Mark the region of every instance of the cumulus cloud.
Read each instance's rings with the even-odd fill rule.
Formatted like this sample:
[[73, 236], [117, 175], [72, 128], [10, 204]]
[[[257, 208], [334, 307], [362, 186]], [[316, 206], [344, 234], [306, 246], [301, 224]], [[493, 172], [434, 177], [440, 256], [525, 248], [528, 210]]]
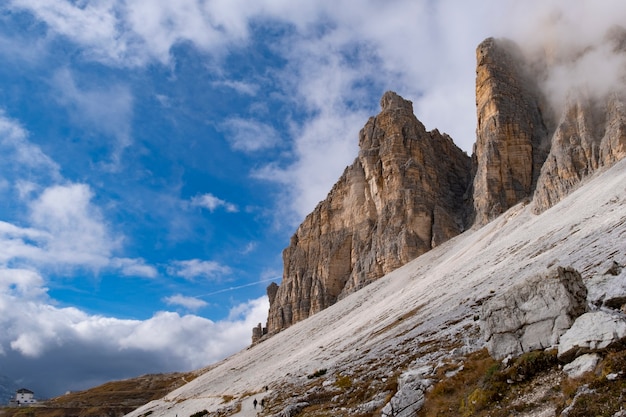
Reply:
[[218, 208], [222, 207], [228, 212], [234, 213], [239, 211], [238, 210], [237, 206], [233, 204], [219, 198], [210, 193], [200, 195], [196, 196], [191, 199], [191, 205], [193, 206], [205, 208], [211, 212], [215, 211]]
[[17, 214], [13, 222], [0, 220], [0, 265], [30, 265], [37, 268], [52, 268], [57, 269], [81, 267], [96, 270], [105, 268], [119, 270], [122, 274], [152, 277], [156, 276], [156, 269], [140, 259], [116, 258], [113, 254], [121, 249], [123, 238], [112, 231], [101, 210], [94, 202], [94, 193], [88, 184], [66, 181], [60, 173], [60, 166], [30, 140], [28, 132], [16, 121], [0, 112], [0, 158], [4, 173], [2, 192], [3, 198], [11, 200]]
[[[126, 320], [89, 314], [74, 308], [60, 308], [50, 305], [42, 278], [31, 270], [0, 270], [0, 327], [4, 330], [0, 335], [0, 367], [5, 375], [21, 378], [21, 382], [42, 396], [58, 395], [67, 390], [83, 389], [112, 379], [119, 379], [147, 373], [191, 370], [205, 366], [241, 349], [248, 343], [251, 327], [265, 320], [269, 306], [267, 298], [263, 297], [235, 306], [227, 319], [215, 322], [198, 316], [161, 312], [146, 320]], [[199, 303], [190, 306], [190, 298], [172, 298], [174, 302], [187, 303], [186, 307], [201, 307]]]
[[197, 259], [190, 259], [192, 260], [176, 261], [171, 262], [168, 268], [168, 273], [174, 276], [178, 276], [189, 280], [202, 277], [212, 279], [219, 279], [224, 275], [230, 274], [231, 270], [229, 267], [214, 261], [209, 261]]
[[226, 137], [233, 149], [246, 152], [253, 152], [273, 147], [280, 142], [279, 135], [273, 127], [259, 121], [235, 117], [237, 118], [230, 118], [224, 121], [221, 126], [227, 133]]
[[112, 251], [118, 247], [120, 242], [115, 240], [110, 234], [100, 212], [91, 202], [93, 195], [89, 187], [84, 184], [70, 184], [47, 187], [30, 205], [30, 219], [34, 227], [47, 233], [49, 237], [44, 243], [43, 248], [49, 258], [43, 261], [65, 264], [90, 265], [94, 267], [102, 267], [108, 264]]
[[163, 300], [169, 305], [180, 306], [192, 311], [195, 311], [208, 305], [208, 303], [198, 298], [194, 297], [183, 296], [182, 294], [175, 294], [175, 295], [167, 297]]

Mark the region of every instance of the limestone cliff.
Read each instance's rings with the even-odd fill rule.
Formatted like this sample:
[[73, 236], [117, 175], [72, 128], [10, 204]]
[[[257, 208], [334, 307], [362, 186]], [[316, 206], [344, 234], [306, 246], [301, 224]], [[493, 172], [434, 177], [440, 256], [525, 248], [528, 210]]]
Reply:
[[623, 100], [617, 93], [606, 99], [606, 104], [602, 107], [582, 92], [576, 92], [575, 96], [571, 96], [553, 137], [551, 149], [547, 159], [542, 168], [535, 195], [535, 213], [539, 213], [554, 205], [578, 186], [583, 179], [602, 167], [611, 165], [626, 156], [626, 111]]
[[344, 296], [406, 263], [435, 246], [462, 232], [466, 226], [467, 215], [466, 194], [471, 182], [471, 159], [446, 136], [435, 130], [428, 132], [413, 114], [412, 103], [391, 92], [386, 92], [381, 100], [381, 112], [366, 123], [359, 136], [360, 153], [353, 164], [349, 166], [327, 196], [304, 221], [297, 230], [283, 254], [284, 267], [283, 280], [271, 301], [267, 327], [270, 335], [331, 305]]
[[476, 162], [476, 174], [474, 180], [474, 192], [475, 224], [483, 225], [522, 200], [531, 196], [547, 153], [549, 131], [543, 116], [547, 111], [536, 81], [532, 78], [528, 67], [519, 48], [513, 42], [488, 38], [477, 47], [476, 94], [477, 116], [477, 140], [474, 150]]
[[[626, 115], [624, 85], [616, 85], [607, 96], [577, 85], [571, 87], [565, 107], [561, 109], [548, 106], [539, 86], [554, 67], [572, 63], [559, 61], [558, 57], [546, 56], [534, 56], [532, 62], [512, 41], [489, 38], [477, 47], [476, 95], [477, 113], [477, 141], [474, 148], [475, 170], [473, 197], [476, 227], [483, 225], [520, 201], [533, 200], [535, 213], [539, 213], [557, 203], [579, 185], [582, 180], [601, 168], [609, 166], [626, 156]], [[613, 46], [615, 54], [626, 55], [626, 30], [614, 27], [607, 35], [606, 41]], [[588, 51], [579, 51], [578, 55], [582, 56]], [[561, 115], [555, 124], [556, 113]]]
[[[533, 57], [532, 61], [511, 41], [488, 38], [478, 46], [476, 76], [477, 138], [472, 159], [457, 148], [449, 137], [435, 130], [428, 132], [413, 114], [412, 103], [389, 91], [381, 98], [381, 113], [368, 121], [359, 136], [360, 153], [354, 163], [348, 167], [328, 195], [302, 223], [283, 252], [284, 269], [282, 285], [268, 288], [270, 303], [267, 331], [272, 334], [329, 306], [341, 298], [399, 267], [471, 226], [480, 227], [521, 201], [532, 201], [534, 213], [539, 213], [556, 204], [596, 170], [610, 166], [626, 156], [626, 89], [618, 85], [606, 95], [574, 87], [563, 110], [549, 105], [540, 88], [554, 65], [560, 65], [556, 57]], [[606, 39], [614, 45], [616, 54], [626, 54], [626, 30], [617, 28]], [[257, 336], [267, 330], [258, 326]]]

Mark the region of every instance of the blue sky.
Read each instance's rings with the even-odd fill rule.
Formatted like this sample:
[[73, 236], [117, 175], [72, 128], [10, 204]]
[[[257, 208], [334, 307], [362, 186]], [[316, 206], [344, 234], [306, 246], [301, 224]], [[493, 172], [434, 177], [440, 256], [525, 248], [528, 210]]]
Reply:
[[600, 7], [581, 1], [574, 7], [563, 1], [532, 1], [521, 6], [513, 1], [394, 1], [180, 0], [7, 0], [0, 5], [0, 326], [0, 374], [44, 397], [138, 374], [188, 370], [202, 367], [248, 346], [253, 325], [266, 319], [268, 304], [264, 291], [270, 281], [281, 282], [282, 252], [300, 221], [314, 208], [357, 155], [358, 133], [369, 117], [377, 113], [380, 95], [390, 89], [413, 101], [416, 115], [428, 128], [448, 132], [459, 146], [471, 154], [475, 125], [474, 92], [475, 46], [489, 35], [540, 42], [547, 22], [559, 29], [547, 33], [555, 39], [565, 38], [582, 16], [590, 22], [589, 37], [610, 23], [624, 21], [623, 5], [609, 0]]

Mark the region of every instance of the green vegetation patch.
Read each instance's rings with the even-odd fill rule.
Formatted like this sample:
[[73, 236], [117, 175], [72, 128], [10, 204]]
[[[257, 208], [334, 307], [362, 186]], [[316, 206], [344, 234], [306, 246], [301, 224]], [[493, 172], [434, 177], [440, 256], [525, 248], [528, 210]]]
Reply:
[[468, 356], [464, 362], [463, 370], [449, 378], [442, 378], [427, 395], [421, 415], [426, 416], [478, 416], [502, 401], [513, 388], [530, 380], [537, 375], [557, 366], [556, 351], [540, 351], [528, 353], [516, 359], [507, 367], [490, 357], [487, 351], [483, 349]]

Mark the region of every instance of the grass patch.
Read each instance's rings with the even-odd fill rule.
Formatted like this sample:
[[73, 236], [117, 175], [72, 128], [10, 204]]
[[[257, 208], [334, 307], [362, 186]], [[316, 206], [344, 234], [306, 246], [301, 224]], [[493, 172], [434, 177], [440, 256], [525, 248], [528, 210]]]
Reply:
[[344, 390], [348, 389], [352, 387], [352, 380], [349, 376], [345, 375], [339, 375], [336, 380], [335, 385], [338, 387]]
[[421, 416], [477, 416], [499, 404], [516, 385], [529, 381], [537, 375], [554, 367], [558, 364], [555, 351], [546, 352], [540, 351], [525, 354], [518, 358], [509, 366], [505, 367], [499, 362], [490, 357], [487, 351], [483, 349], [468, 356], [464, 362], [464, 368], [451, 378], [442, 378], [427, 395]]
[[604, 360], [599, 373], [590, 378], [585, 381], [590, 391], [590, 392], [579, 395], [574, 402], [575, 393], [570, 393], [571, 397], [569, 402], [574, 404], [569, 411], [568, 417], [605, 416], [612, 416], [616, 413], [621, 410], [626, 402], [626, 350], [609, 353]]

